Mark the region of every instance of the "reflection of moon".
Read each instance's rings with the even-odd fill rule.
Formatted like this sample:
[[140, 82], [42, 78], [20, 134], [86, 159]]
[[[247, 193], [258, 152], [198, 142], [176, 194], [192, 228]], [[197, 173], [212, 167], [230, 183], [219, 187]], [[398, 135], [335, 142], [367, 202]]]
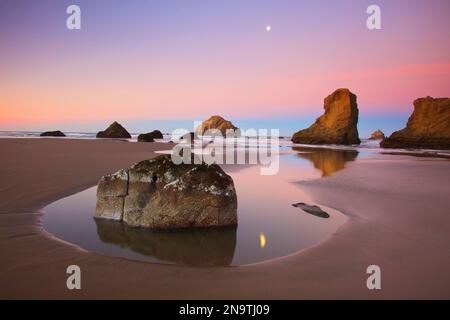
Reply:
[[271, 31], [271, 26], [269, 25], [267, 26], [266, 27], [266, 31], [269, 32]]
[[260, 235], [260, 247], [263, 248], [265, 247], [266, 243], [266, 238], [264, 234], [264, 233], [261, 232]]

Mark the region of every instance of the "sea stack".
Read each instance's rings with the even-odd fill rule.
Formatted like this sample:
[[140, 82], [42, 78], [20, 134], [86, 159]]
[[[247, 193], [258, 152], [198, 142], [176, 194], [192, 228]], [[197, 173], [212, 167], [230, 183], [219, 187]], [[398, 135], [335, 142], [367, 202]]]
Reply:
[[369, 140], [381, 140], [385, 139], [385, 135], [382, 131], [378, 129], [379, 130], [374, 131], [369, 138]]
[[114, 174], [102, 177], [98, 184], [97, 193], [97, 204], [95, 217], [124, 222], [127, 226], [155, 229], [199, 228], [229, 226], [237, 225], [237, 198], [233, 180], [218, 165], [196, 164], [174, 164], [169, 155], [163, 155], [154, 159], [146, 160]]
[[139, 135], [137, 140], [139, 141], [137, 142], [154, 142], [154, 139], [163, 139], [163, 135], [160, 130], [155, 130], [153, 131], [148, 133], [142, 134]]
[[213, 133], [221, 134], [221, 135], [225, 136], [227, 130], [238, 130], [238, 128], [231, 123], [233, 122], [228, 121], [221, 117], [217, 115], [213, 115], [215, 116], [211, 116], [208, 120], [203, 121], [202, 123], [196, 130], [199, 135], [202, 135], [208, 130]]
[[292, 138], [292, 142], [302, 144], [336, 144], [347, 145], [360, 144], [360, 141], [357, 128], [358, 118], [357, 96], [348, 89], [339, 89], [324, 99], [324, 105], [325, 113], [315, 121], [313, 125], [308, 128], [295, 133]]
[[414, 110], [407, 123], [406, 128], [395, 132], [389, 137], [384, 140], [380, 143], [381, 147], [386, 148], [414, 148], [437, 149], [442, 149], [446, 150], [450, 149], [450, 98], [437, 98], [427, 97], [425, 98], [420, 98], [414, 101]]
[[121, 125], [117, 122], [113, 122], [107, 129], [103, 131], [98, 132], [96, 136], [98, 138], [115, 138], [126, 139], [130, 139], [131, 137], [130, 133]]
[[44, 132], [39, 135], [42, 137], [65, 137], [66, 135], [62, 132], [58, 130], [56, 131], [50, 131]]

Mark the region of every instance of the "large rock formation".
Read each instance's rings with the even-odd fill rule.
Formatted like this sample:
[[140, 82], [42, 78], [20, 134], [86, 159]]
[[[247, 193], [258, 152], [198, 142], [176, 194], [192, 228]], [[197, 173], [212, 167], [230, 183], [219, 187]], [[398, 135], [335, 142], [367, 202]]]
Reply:
[[213, 227], [233, 225], [237, 225], [237, 199], [233, 181], [218, 165], [197, 164], [188, 164], [174, 165], [169, 155], [163, 155], [154, 159], [143, 161], [127, 169], [121, 170], [115, 174], [103, 177], [98, 183], [96, 217], [125, 222], [128, 226], [156, 229], [164, 229], [202, 227]]
[[406, 128], [395, 132], [388, 138], [382, 141], [380, 145], [384, 148], [417, 148], [440, 149], [450, 149], [450, 98], [439, 98], [435, 99], [431, 97], [427, 97], [418, 99], [414, 101], [414, 111], [408, 121]]
[[98, 138], [114, 138], [129, 139], [132, 137], [131, 136], [127, 130], [117, 122], [115, 122], [109, 126], [106, 130], [98, 132], [96, 136]]
[[160, 130], [155, 130], [153, 131], [148, 133], [142, 134], [139, 135], [137, 140], [139, 141], [137, 142], [154, 142], [154, 139], [163, 139], [163, 135]]
[[358, 117], [357, 97], [347, 89], [339, 89], [324, 99], [324, 105], [325, 113], [320, 117], [316, 121], [313, 125], [308, 128], [295, 133], [292, 138], [293, 143], [308, 144], [340, 144], [345, 145], [360, 144], [357, 127]]
[[202, 135], [208, 130], [214, 134], [220, 134], [224, 136], [226, 135], [226, 131], [229, 130], [237, 130], [239, 129], [230, 122], [219, 116], [215, 115], [216, 116], [211, 116], [209, 119], [204, 121], [196, 130], [199, 135]]
[[369, 140], [381, 140], [385, 139], [385, 135], [382, 131], [378, 129], [379, 130], [374, 131], [369, 138]]
[[62, 132], [58, 130], [56, 131], [50, 131], [44, 132], [39, 135], [42, 137], [65, 137], [66, 135]]

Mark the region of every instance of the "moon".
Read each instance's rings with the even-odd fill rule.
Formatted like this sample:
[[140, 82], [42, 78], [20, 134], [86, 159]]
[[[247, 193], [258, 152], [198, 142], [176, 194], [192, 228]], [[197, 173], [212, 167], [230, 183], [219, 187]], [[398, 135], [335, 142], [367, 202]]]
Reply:
[[271, 25], [267, 25], [266, 27], [266, 31], [269, 32], [270, 32], [272, 28]]

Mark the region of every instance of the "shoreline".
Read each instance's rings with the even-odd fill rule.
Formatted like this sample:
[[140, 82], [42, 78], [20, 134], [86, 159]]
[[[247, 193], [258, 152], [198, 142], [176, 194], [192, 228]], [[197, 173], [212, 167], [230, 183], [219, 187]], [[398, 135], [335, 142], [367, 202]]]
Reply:
[[[0, 271], [0, 298], [81, 298], [226, 299], [274, 299], [351, 298], [355, 299], [372, 298], [450, 298], [448, 275], [437, 271], [450, 267], [450, 258], [444, 257], [438, 259], [441, 265], [428, 276], [433, 287], [426, 286], [419, 277], [416, 291], [406, 284], [390, 288], [388, 284], [379, 293], [365, 289], [366, 270], [355, 268], [355, 262], [366, 262], [367, 253], [351, 245], [356, 240], [370, 245], [364, 250], [376, 250], [368, 256], [375, 256], [379, 235], [359, 233], [359, 229], [369, 222], [369, 231], [385, 220], [393, 220], [381, 209], [371, 208], [371, 215], [358, 213], [354, 207], [348, 210], [349, 202], [341, 199], [349, 193], [365, 196], [365, 200], [373, 201], [374, 195], [366, 194], [368, 190], [378, 190], [379, 185], [355, 183], [350, 185], [343, 183], [350, 178], [355, 182], [368, 171], [367, 167], [382, 167], [385, 171], [387, 163], [424, 170], [421, 179], [432, 172], [437, 185], [448, 185], [450, 163], [446, 160], [423, 161], [411, 159], [407, 156], [393, 156], [381, 155], [348, 163], [347, 168], [327, 178], [299, 183], [301, 187], [319, 204], [338, 210], [347, 216], [348, 220], [333, 234], [324, 241], [297, 253], [254, 264], [230, 267], [200, 268], [157, 264], [112, 257], [90, 252], [56, 237], [46, 231], [41, 224], [42, 210], [48, 204], [95, 184], [99, 176], [134, 161], [158, 155], [154, 151], [167, 149], [166, 143], [134, 144], [123, 143], [119, 149], [116, 142], [86, 140], [22, 139], [18, 142], [9, 138], [0, 140], [5, 156], [0, 162], [5, 179], [0, 207], [0, 228], [4, 231], [0, 237], [0, 247], [3, 253]], [[73, 263], [80, 265], [87, 275], [83, 278], [84, 290], [73, 292], [65, 289], [65, 266]], [[439, 207], [435, 218], [445, 219], [434, 226], [443, 241], [444, 250], [449, 246], [450, 234], [441, 234], [439, 227], [449, 230], [450, 220], [443, 215], [450, 207], [442, 190], [434, 199]], [[36, 153], [38, 158], [24, 171], [20, 171], [23, 157], [33, 158]], [[48, 176], [47, 180], [20, 185], [21, 180], [27, 180], [31, 172], [36, 179]], [[380, 229], [392, 240], [385, 245], [391, 250], [398, 245], [388, 230]], [[398, 275], [398, 266], [388, 258], [378, 255], [379, 259], [396, 266], [394, 273]], [[356, 201], [356, 208], [364, 208], [364, 199]], [[354, 255], [345, 252], [347, 247], [356, 250]], [[436, 262], [434, 257], [431, 263], [421, 262], [429, 268]], [[417, 234], [422, 232], [420, 226], [414, 225]], [[393, 278], [388, 267], [386, 279]], [[436, 247], [435, 236], [428, 240]], [[194, 285], [199, 289], [195, 293], [190, 290]], [[108, 278], [117, 278], [118, 282], [107, 281]], [[411, 259], [408, 254], [401, 262]], [[436, 168], [428, 168], [431, 161]], [[64, 172], [71, 168], [75, 173]], [[411, 202], [421, 202], [418, 197]], [[417, 290], [429, 288], [422, 293]], [[91, 164], [94, 168], [79, 163]], [[69, 159], [68, 154], [77, 159]], [[392, 255], [388, 249], [387, 256]], [[394, 188], [388, 184], [386, 188]]]

